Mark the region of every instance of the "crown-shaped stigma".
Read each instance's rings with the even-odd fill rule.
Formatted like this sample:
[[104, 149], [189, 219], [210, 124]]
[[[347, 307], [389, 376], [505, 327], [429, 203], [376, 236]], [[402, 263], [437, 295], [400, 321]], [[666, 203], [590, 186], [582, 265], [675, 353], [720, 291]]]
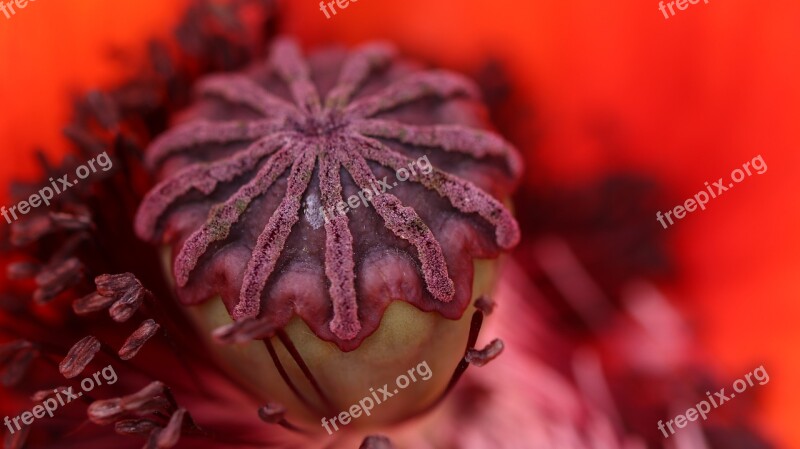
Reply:
[[[379, 320], [373, 317], [365, 330], [364, 305], [371, 299], [359, 297], [357, 266], [370, 258], [360, 252], [370, 227], [363, 224], [365, 214], [372, 214], [399, 240], [388, 256], [398, 258], [396, 249], [410, 256], [424, 286], [423, 296], [444, 305], [453, 301], [458, 289], [451, 276], [457, 251], [444, 251], [441, 240], [414, 207], [405, 204], [396, 194], [374, 188], [382, 182], [375, 170], [387, 173], [406, 170], [409, 182], [433, 194], [432, 203], [449, 203], [448, 216], [459, 215], [461, 220], [483, 220], [480, 226], [493, 230], [492, 244], [474, 244], [470, 256], [488, 255], [486, 246], [508, 249], [519, 241], [518, 224], [499, 200], [465, 178], [432, 165], [428, 173], [411, 170], [416, 149], [472, 161], [473, 166], [488, 160], [503, 168], [509, 179], [519, 179], [523, 165], [515, 148], [494, 133], [465, 124], [408, 119], [408, 109], [430, 109], [429, 102], [473, 101], [478, 95], [476, 87], [466, 78], [446, 71], [415, 71], [392, 76], [396, 58], [394, 48], [384, 43], [365, 44], [341, 58], [333, 84], [322, 99], [312, 66], [302, 55], [295, 41], [278, 38], [265, 67], [260, 67], [266, 82], [244, 74], [223, 74], [202, 80], [198, 93], [224, 107], [247, 110], [231, 119], [201, 118], [173, 128], [152, 142], [145, 159], [149, 167], [167, 172], [165, 178], [146, 195], [136, 216], [135, 229], [141, 239], [159, 240], [170, 215], [185, 213], [186, 220], [173, 220], [183, 241], [173, 263], [174, 277], [180, 290], [197, 277], [224, 278], [237, 284], [238, 298], [230, 302], [235, 320], [275, 314], [276, 324], [284, 324], [291, 317], [288, 308], [303, 316], [322, 311], [324, 318], [308, 320], [315, 331], [318, 323], [328, 322], [322, 337], [339, 343], [362, 339], [373, 331]], [[329, 304], [320, 305], [317, 293], [299, 294], [299, 285], [274, 287], [283, 273], [302, 271], [322, 276]], [[226, 254], [232, 240], [238, 239], [251, 253], [237, 276], [228, 265], [198, 275], [198, 267]], [[370, 203], [362, 210], [348, 214], [325, 213], [345, 204], [345, 190], [371, 191]], [[264, 218], [257, 238], [246, 223], [247, 215]], [[303, 208], [318, 207], [324, 217], [324, 228], [313, 210], [308, 223], [302, 223]], [[189, 212], [182, 212], [181, 204], [196, 201], [198, 192], [215, 200], [200, 202]], [[307, 246], [287, 252], [293, 232], [298, 234], [297, 242]], [[182, 159], [178, 171], [165, 167], [170, 159]], [[290, 257], [303, 259], [303, 271], [291, 265]], [[197, 209], [208, 211], [203, 223], [196, 220]], [[461, 310], [448, 315], [459, 316], [469, 298], [458, 300]]]

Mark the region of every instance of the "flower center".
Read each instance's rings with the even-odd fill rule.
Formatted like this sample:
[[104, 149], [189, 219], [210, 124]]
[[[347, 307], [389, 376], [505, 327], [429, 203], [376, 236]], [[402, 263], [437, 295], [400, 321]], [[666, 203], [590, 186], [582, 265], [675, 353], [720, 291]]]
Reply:
[[339, 114], [335, 114], [326, 110], [319, 114], [309, 114], [302, 119], [293, 123], [292, 126], [299, 132], [309, 137], [314, 136], [316, 137], [330, 135], [347, 124]]

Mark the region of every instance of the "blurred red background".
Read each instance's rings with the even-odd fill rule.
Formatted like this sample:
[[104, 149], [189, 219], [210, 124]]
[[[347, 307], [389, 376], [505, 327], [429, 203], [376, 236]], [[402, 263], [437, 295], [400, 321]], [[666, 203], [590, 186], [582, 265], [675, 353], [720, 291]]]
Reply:
[[[300, 35], [306, 45], [334, 40], [352, 44], [373, 37], [389, 38], [413, 54], [472, 71], [490, 54], [507, 63], [513, 81], [522, 89], [518, 94], [533, 105], [527, 141], [537, 145], [522, 149], [537, 173], [526, 182], [570, 185], [619, 167], [641, 171], [663, 182], [674, 206], [760, 153], [770, 169], [764, 175], [755, 177], [664, 231], [679, 265], [679, 283], [667, 289], [696, 326], [702, 343], [722, 378], [731, 381], [763, 364], [770, 375], [770, 383], [759, 390], [765, 400], [760, 424], [774, 440], [786, 446], [800, 442], [800, 428], [795, 423], [800, 402], [800, 359], [797, 355], [800, 309], [800, 203], [797, 199], [800, 150], [800, 4], [794, 1], [701, 3], [666, 21], [653, 0], [624, 3], [589, 1], [551, 2], [524, 0], [479, 1], [475, 0], [360, 0], [327, 21], [315, 0], [292, 0], [283, 31]], [[59, 131], [70, 111], [69, 93], [112, 82], [123, 74], [119, 65], [108, 63], [111, 46], [142, 53], [146, 37], [167, 36], [185, 1], [133, 0], [62, 2], [44, 0], [33, 3], [9, 20], [0, 15], [0, 140], [2, 151], [0, 198], [7, 204], [8, 180], [34, 174], [33, 148], [41, 147], [55, 157], [67, 149]], [[605, 135], [614, 145], [600, 143], [591, 126], [599, 120], [609, 127]]]

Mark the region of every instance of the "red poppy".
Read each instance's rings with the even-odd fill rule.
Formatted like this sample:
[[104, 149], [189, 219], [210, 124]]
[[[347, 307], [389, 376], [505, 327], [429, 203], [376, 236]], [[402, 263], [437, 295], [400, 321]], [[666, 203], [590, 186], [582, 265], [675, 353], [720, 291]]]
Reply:
[[[643, 441], [663, 444], [655, 423], [674, 416], [669, 400], [682, 382], [687, 400], [763, 364], [775, 378], [763, 391], [765, 418], [751, 423], [754, 408], [746, 398], [713, 416], [705, 441], [713, 447], [764, 447], [759, 432], [785, 445], [800, 438], [790, 422], [799, 391], [786, 381], [800, 368], [790, 357], [796, 333], [791, 323], [798, 237], [790, 233], [800, 220], [789, 199], [794, 185], [787, 172], [799, 162], [791, 149], [800, 142], [792, 120], [800, 118], [798, 76], [796, 23], [800, 8], [790, 2], [746, 7], [702, 2], [666, 20], [654, 5], [540, 5], [529, 2], [486, 3], [353, 0], [323, 7], [313, 2], [284, 3], [266, 29], [297, 36], [307, 50], [336, 41], [351, 46], [373, 39], [392, 40], [402, 52], [478, 78], [497, 126], [523, 152], [528, 168], [515, 202], [524, 236], [495, 293], [499, 308], [477, 345], [491, 352], [490, 336], [504, 339], [506, 352], [486, 368], [470, 370], [439, 408], [403, 428], [383, 431], [400, 447], [524, 447], [534, 441], [545, 447], [571, 447], [603, 441], [610, 447], [635, 447]], [[85, 292], [84, 306], [96, 311], [112, 306], [111, 317], [154, 306], [148, 296], [171, 297], [159, 271], [145, 265], [155, 256], [132, 236], [132, 212], [152, 181], [134, 167], [129, 175], [99, 180], [131, 192], [118, 198], [101, 189], [88, 190], [89, 208], [105, 213], [89, 225], [81, 208], [22, 226], [10, 238], [18, 243], [48, 239], [13, 255], [13, 260], [53, 262], [44, 266], [15, 264], [16, 275], [40, 274], [35, 282], [5, 281], [3, 336], [30, 337], [31, 342], [5, 346], [0, 361], [9, 384], [27, 371], [24, 385], [69, 385], [49, 363], [67, 360], [60, 373], [80, 372], [92, 354], [107, 355], [112, 342], [129, 353], [142, 351], [103, 395], [88, 413], [94, 423], [116, 423], [118, 433], [149, 435], [165, 447], [181, 436], [203, 447], [310, 447], [309, 439], [279, 427], [263, 428], [254, 411], [263, 405], [205, 355], [194, 333], [178, 334], [186, 322], [172, 305], [160, 311], [167, 333], [156, 332], [146, 320], [120, 326], [76, 320], [69, 303]], [[72, 127], [69, 138], [84, 150], [94, 142], [124, 155], [147, 143], [121, 139], [120, 130], [102, 126], [103, 94], [72, 102], [90, 88], [113, 91], [153, 114], [125, 125], [132, 135], [147, 135], [188, 102], [189, 84], [208, 70], [236, 67], [267, 47], [258, 37], [258, 7], [244, 6], [249, 30], [225, 44], [207, 36], [228, 36], [224, 6], [185, 16], [186, 5], [144, 1], [66, 5], [37, 1], [0, 20], [0, 60], [6, 61], [0, 96], [3, 106], [0, 136], [7, 154], [0, 180], [25, 179], [44, 185], [32, 149], [39, 147], [56, 160], [71, 148], [58, 131], [69, 121], [95, 114], [88, 137]], [[30, 447], [141, 445], [144, 440], [116, 439], [106, 428], [83, 424], [87, 411], [73, 407], [28, 434]], [[43, 303], [81, 276], [82, 264], [68, 251], [52, 251], [80, 241], [82, 231], [101, 236], [92, 241], [115, 252], [99, 263], [110, 274], [129, 267], [138, 278], [107, 289], [82, 282], [46, 307], [18, 304], [33, 294]], [[656, 222], [656, 212], [670, 210], [760, 155], [770, 170], [750, 177], [666, 230]], [[705, 350], [693, 350], [692, 336], [678, 321], [658, 320], [657, 314], [673, 314], [670, 301], [641, 283], [646, 276], [658, 280], [698, 330]], [[3, 389], [3, 414], [15, 415], [32, 391]], [[121, 400], [135, 416], [140, 405], [155, 401], [155, 418], [117, 420]], [[268, 407], [261, 410], [261, 420], [282, 422], [282, 414]], [[341, 438], [340, 447], [358, 447], [363, 434]], [[172, 81], [161, 93], [149, 90], [155, 77]], [[174, 402], [159, 383], [134, 395], [151, 381], [163, 382], [179, 400]], [[85, 373], [102, 373], [99, 356]], [[176, 61], [169, 77], [160, 71], [168, 61]], [[653, 332], [646, 338], [638, 327], [645, 323]], [[167, 45], [146, 45], [154, 36]], [[83, 336], [94, 333], [101, 345]]]

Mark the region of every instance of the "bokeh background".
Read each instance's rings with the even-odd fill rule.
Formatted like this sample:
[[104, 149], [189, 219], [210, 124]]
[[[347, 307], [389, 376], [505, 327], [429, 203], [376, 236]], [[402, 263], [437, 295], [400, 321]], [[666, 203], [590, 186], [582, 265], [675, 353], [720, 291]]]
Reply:
[[[770, 383], [759, 389], [758, 425], [783, 448], [800, 445], [800, 387], [800, 231], [800, 179], [800, 3], [790, 0], [700, 3], [665, 21], [655, 0], [616, 2], [586, 1], [360, 0], [327, 21], [315, 0], [291, 0], [282, 30], [299, 35], [306, 46], [331, 41], [354, 43], [375, 37], [392, 39], [408, 53], [471, 73], [479, 73], [488, 57], [501, 61], [519, 103], [515, 141], [520, 142], [530, 168], [524, 187], [557, 186], [567, 189], [620, 169], [640, 173], [658, 181], [666, 203], [652, 205], [653, 223], [657, 207], [678, 205], [709, 183], [760, 154], [770, 168], [764, 175], [753, 177], [661, 233], [675, 262], [674, 278], [662, 286], [693, 324], [709, 363], [727, 383], [763, 364], [770, 375]], [[142, 0], [38, 0], [9, 20], [0, 14], [0, 200], [8, 205], [8, 180], [33, 176], [36, 166], [33, 152], [37, 147], [57, 159], [68, 147], [59, 130], [68, 120], [72, 95], [95, 86], [107, 86], [125, 74], [126, 64], [111, 63], [109, 55], [120, 48], [132, 57], [144, 57], [144, 39], [167, 35], [183, 10], [184, 1]]]

